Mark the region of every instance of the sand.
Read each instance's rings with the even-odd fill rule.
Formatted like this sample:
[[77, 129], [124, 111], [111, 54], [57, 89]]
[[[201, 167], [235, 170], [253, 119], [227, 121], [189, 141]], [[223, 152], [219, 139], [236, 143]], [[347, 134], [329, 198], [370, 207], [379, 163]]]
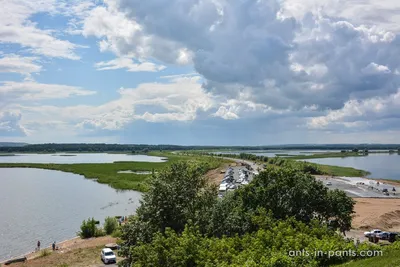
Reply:
[[382, 230], [395, 231], [400, 231], [400, 199], [359, 198], [353, 198], [356, 202], [355, 209], [355, 215], [353, 219], [352, 227], [356, 229], [370, 230], [374, 228], [378, 228]]

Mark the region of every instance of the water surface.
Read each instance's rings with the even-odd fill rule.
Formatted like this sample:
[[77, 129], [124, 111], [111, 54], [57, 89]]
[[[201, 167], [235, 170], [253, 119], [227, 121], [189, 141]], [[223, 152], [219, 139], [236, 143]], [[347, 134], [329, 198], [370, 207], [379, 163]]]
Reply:
[[0, 156], [0, 163], [53, 163], [57, 164], [80, 163], [111, 163], [115, 161], [125, 161], [148, 162], [162, 162], [166, 160], [161, 157], [142, 155], [119, 154], [97, 153], [80, 153], [74, 154], [58, 153], [56, 154], [18, 154], [7, 156]]
[[311, 159], [307, 159], [307, 161], [322, 164], [338, 166], [351, 167], [358, 169], [369, 171], [371, 173], [368, 177], [372, 178], [389, 179], [400, 180], [400, 155], [396, 154], [369, 154], [368, 156], [360, 157], [331, 158]]
[[74, 174], [48, 170], [21, 168], [0, 168], [0, 261], [29, 252], [34, 250], [39, 239], [43, 247], [48, 246], [54, 241], [59, 242], [74, 237], [84, 219], [92, 217], [103, 222], [106, 216], [124, 216], [133, 214], [138, 206], [141, 193], [134, 191], [117, 191], [107, 185], [101, 184], [78, 175]]

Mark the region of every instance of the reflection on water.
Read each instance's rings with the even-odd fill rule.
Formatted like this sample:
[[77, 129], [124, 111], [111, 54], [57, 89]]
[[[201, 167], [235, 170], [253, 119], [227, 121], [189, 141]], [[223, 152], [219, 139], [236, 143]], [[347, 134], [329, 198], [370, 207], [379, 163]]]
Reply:
[[82, 176], [63, 172], [37, 169], [12, 168], [0, 169], [0, 261], [12, 257], [21, 255], [34, 250], [37, 241], [41, 240], [42, 246], [48, 246], [54, 241], [59, 242], [74, 237], [84, 219], [92, 217], [103, 222], [106, 216], [121, 216], [133, 214], [138, 206], [141, 195], [138, 191], [116, 190], [106, 185], [97, 183]]
[[58, 154], [16, 154], [12, 156], [0, 156], [0, 163], [56, 163], [60, 164], [81, 163], [111, 163], [117, 161], [126, 161], [149, 162], [162, 162], [166, 160], [160, 157], [143, 155], [118, 154], [96, 153], [87, 153], [73, 154], [73, 156], [66, 156], [72, 154], [65, 154], [62, 153]]

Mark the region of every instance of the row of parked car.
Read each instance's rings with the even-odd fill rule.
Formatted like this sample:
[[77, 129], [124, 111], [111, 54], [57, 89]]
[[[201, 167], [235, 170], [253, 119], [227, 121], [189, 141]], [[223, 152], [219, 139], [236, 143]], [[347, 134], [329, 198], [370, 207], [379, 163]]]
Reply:
[[374, 229], [371, 231], [364, 232], [364, 236], [366, 237], [371, 241], [376, 243], [377, 242], [380, 240], [386, 240], [390, 242], [392, 242], [396, 241], [396, 240], [399, 235], [399, 233], [395, 232], [389, 232], [383, 231], [379, 229]]
[[227, 191], [231, 191], [236, 189], [240, 186], [249, 184], [249, 171], [246, 169], [239, 169], [239, 174], [237, 179], [235, 179], [234, 174], [234, 168], [230, 167], [220, 185], [219, 190], [219, 196], [222, 197]]

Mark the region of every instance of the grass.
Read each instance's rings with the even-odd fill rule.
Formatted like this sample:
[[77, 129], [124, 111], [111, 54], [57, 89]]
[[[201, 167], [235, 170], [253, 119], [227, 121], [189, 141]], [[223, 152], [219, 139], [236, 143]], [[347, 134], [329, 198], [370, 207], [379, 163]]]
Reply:
[[371, 258], [354, 261], [339, 265], [335, 266], [338, 267], [378, 267], [376, 266], [383, 267], [396, 267], [400, 266], [400, 250], [391, 250], [389, 251], [384, 251], [382, 256], [373, 257]]
[[24, 264], [16, 264], [16, 266], [27, 266], [38, 267], [49, 266], [62, 267], [73, 266], [77, 267], [96, 266], [103, 266], [103, 265], [100, 259], [100, 250], [105, 246], [96, 246], [98, 247], [80, 248], [76, 249], [63, 253], [53, 253], [46, 257], [40, 257], [30, 261]]
[[0, 163], [0, 168], [33, 168], [55, 170], [82, 175], [89, 179], [96, 179], [98, 183], [107, 184], [116, 189], [127, 190], [135, 190], [143, 192], [147, 189], [145, 181], [150, 175], [137, 174], [133, 173], [118, 173], [118, 171], [128, 170], [137, 171], [156, 171], [162, 169], [171, 164], [183, 160], [206, 161], [212, 163], [210, 166], [217, 169], [225, 160], [219, 160], [198, 156], [190, 156], [178, 155], [170, 153], [149, 153], [153, 156], [159, 156], [168, 158], [168, 161], [162, 162], [125, 162], [103, 163], [60, 164], [47, 164], [25, 163]]
[[40, 251], [40, 253], [39, 257], [46, 257], [52, 254], [52, 252], [51, 251], [47, 249], [44, 249]]
[[361, 170], [350, 167], [335, 166], [327, 165], [317, 164], [323, 172], [327, 174], [328, 175], [338, 176], [355, 177], [363, 177], [369, 175], [370, 173], [364, 170]]

